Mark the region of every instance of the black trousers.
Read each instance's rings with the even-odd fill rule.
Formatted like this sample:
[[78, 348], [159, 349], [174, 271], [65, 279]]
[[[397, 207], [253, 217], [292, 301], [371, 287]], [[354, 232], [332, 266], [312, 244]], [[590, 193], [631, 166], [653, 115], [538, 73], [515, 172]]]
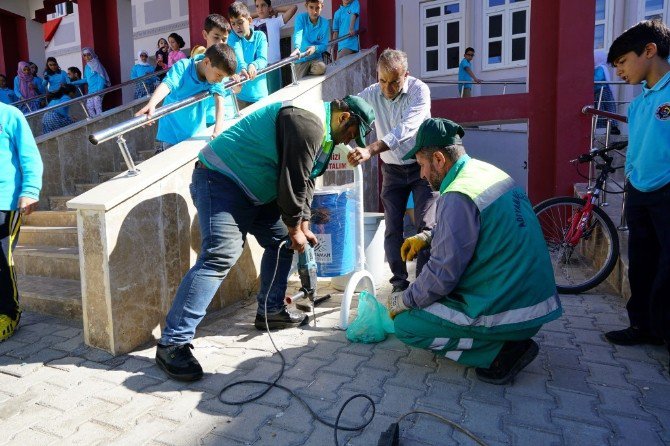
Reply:
[[670, 183], [653, 192], [641, 192], [629, 184], [626, 199], [626, 214], [629, 230], [629, 278], [631, 289], [631, 297], [627, 305], [628, 315], [632, 326], [670, 341]]
[[13, 257], [13, 253], [17, 243], [21, 222], [19, 211], [4, 211], [0, 210], [0, 305], [0, 313], [15, 319], [19, 310], [19, 296]]

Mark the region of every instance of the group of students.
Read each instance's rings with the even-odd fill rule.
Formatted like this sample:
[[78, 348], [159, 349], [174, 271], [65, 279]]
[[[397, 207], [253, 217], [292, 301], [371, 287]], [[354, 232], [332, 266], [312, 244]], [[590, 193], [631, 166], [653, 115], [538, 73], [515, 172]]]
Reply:
[[[213, 94], [210, 98], [161, 118], [158, 125], [157, 139], [159, 152], [191, 137], [203, 134], [209, 126], [214, 125], [212, 137], [216, 137], [221, 131], [224, 120], [231, 117], [234, 112], [233, 97], [223, 85], [230, 80], [239, 80], [244, 77], [248, 79], [242, 86], [235, 89], [239, 108], [244, 108], [262, 99], [280, 88], [282, 84], [279, 69], [258, 76], [259, 71], [281, 59], [279, 48], [280, 30], [296, 13], [298, 7], [292, 6], [273, 8], [270, 0], [256, 0], [256, 13], [254, 18], [244, 2], [236, 1], [228, 7], [228, 19], [218, 14], [211, 14], [205, 20], [202, 34], [207, 46], [194, 45], [190, 57], [179, 57], [153, 92], [149, 101], [136, 115], [152, 115], [160, 101], [165, 105], [179, 101], [206, 90]], [[359, 5], [357, 0], [342, 0], [342, 6], [336, 13], [336, 21], [348, 26], [334, 26], [331, 35], [330, 22], [322, 17], [323, 0], [306, 0], [307, 12], [296, 15], [293, 39], [294, 54], [308, 53], [296, 62], [296, 71], [300, 78], [308, 74], [318, 75], [325, 73], [325, 64], [322, 60], [322, 54], [327, 51], [329, 40], [344, 32], [353, 35], [357, 29]], [[338, 57], [358, 51], [358, 39], [353, 37], [340, 43]], [[181, 43], [172, 35], [167, 39], [174, 52]], [[159, 52], [165, 48], [159, 40]], [[157, 60], [162, 61], [164, 55], [157, 55]], [[147, 53], [139, 53], [143, 60]], [[168, 55], [168, 60], [175, 59]]]

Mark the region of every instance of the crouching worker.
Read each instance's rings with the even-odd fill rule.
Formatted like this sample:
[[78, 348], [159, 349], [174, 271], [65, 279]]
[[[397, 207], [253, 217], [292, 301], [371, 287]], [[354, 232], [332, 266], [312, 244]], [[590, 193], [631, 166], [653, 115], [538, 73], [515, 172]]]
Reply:
[[173, 379], [188, 381], [200, 379], [203, 375], [202, 368], [191, 352], [191, 342], [211, 300], [225, 277], [241, 255], [247, 234], [253, 234], [264, 250], [261, 265], [257, 312], [254, 323], [256, 329], [265, 330], [266, 320], [270, 329], [283, 329], [306, 324], [309, 316], [289, 311], [283, 303], [294, 251], [303, 252], [307, 243], [314, 244], [318, 241], [309, 228], [310, 210], [314, 189], [314, 179], [325, 171], [335, 145], [355, 140], [359, 146], [365, 146], [365, 139], [374, 120], [374, 111], [368, 103], [356, 96], [330, 102], [314, 101], [304, 104], [285, 102], [272, 103], [248, 115], [223, 132], [203, 148], [194, 169], [190, 189], [198, 213], [202, 242], [200, 255], [179, 286], [157, 347], [156, 362]]
[[465, 132], [459, 125], [446, 119], [433, 118], [425, 121], [419, 127], [415, 146], [403, 159], [416, 158], [421, 170], [421, 174], [440, 195], [437, 202], [436, 225], [433, 229], [406, 239], [401, 249], [402, 260], [412, 260], [420, 250], [430, 248], [430, 258], [415, 281], [403, 292], [392, 293], [385, 304], [394, 318], [396, 336], [409, 345], [428, 349], [464, 365], [476, 367], [476, 375], [480, 380], [494, 384], [506, 384], [538, 355], [539, 346], [531, 339], [543, 324], [560, 317], [562, 311], [547, 250], [539, 225], [527, 196], [506, 173], [491, 165], [471, 158], [466, 153], [460, 141]]

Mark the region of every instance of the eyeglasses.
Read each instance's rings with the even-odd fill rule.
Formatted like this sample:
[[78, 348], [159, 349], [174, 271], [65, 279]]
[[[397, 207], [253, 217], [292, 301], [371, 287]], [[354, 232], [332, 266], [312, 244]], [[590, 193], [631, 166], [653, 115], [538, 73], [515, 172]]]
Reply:
[[466, 56], [474, 57], [474, 53], [465, 53]]
[[357, 118], [359, 123], [359, 127], [362, 127], [364, 130], [364, 137], [368, 136], [369, 134], [372, 130], [371, 126], [367, 124], [367, 122], [358, 114], [353, 112], [349, 112]]

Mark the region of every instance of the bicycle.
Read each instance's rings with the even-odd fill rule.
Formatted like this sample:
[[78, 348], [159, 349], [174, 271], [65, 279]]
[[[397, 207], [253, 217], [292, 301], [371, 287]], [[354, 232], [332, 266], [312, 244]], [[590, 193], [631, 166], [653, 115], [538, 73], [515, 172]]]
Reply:
[[612, 167], [613, 158], [608, 152], [626, 147], [627, 142], [619, 142], [603, 149], [595, 149], [571, 161], [578, 169], [579, 164], [594, 162], [595, 168], [600, 171], [593, 188], [581, 198], [571, 197], [557, 197], [546, 200], [536, 205], [534, 211], [539, 221], [550, 255], [557, 287], [558, 293], [577, 294], [592, 289], [604, 281], [613, 270], [619, 257], [619, 240], [617, 231], [611, 219], [599, 206], [598, 202], [602, 192], [615, 193], [619, 192], [605, 191], [605, 185], [609, 175], [624, 166]]

